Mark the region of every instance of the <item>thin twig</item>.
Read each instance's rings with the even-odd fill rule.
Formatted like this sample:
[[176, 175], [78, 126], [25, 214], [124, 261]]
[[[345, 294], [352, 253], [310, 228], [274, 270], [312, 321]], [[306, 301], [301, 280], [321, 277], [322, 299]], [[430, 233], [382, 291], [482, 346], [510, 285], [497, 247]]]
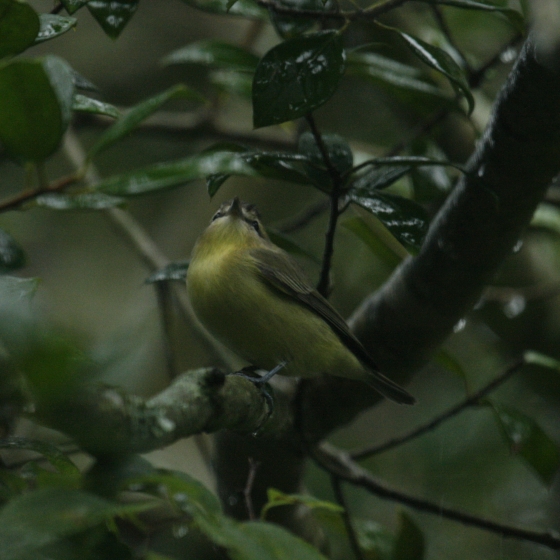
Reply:
[[317, 291], [327, 298], [330, 290], [330, 273], [334, 248], [334, 238], [338, 219], [340, 214], [338, 206], [342, 188], [342, 181], [341, 176], [331, 161], [330, 156], [312, 115], [310, 113], [305, 117], [308, 123], [311, 131], [331, 179], [330, 208], [329, 222], [325, 238], [325, 244], [320, 277], [317, 287]]
[[348, 454], [328, 444], [324, 444], [314, 449], [312, 456], [319, 466], [328, 472], [354, 485], [365, 489], [380, 498], [389, 500], [403, 504], [423, 512], [429, 513], [494, 533], [506, 538], [514, 538], [539, 544], [555, 550], [560, 550], [560, 535], [552, 531], [541, 532], [523, 529], [487, 519], [443, 506], [441, 504], [418, 498], [394, 489], [379, 481], [368, 472], [353, 461]]
[[345, 497], [343, 492], [340, 478], [337, 475], [331, 474], [331, 485], [337, 502], [344, 510], [342, 513], [342, 517], [344, 522], [347, 534], [350, 544], [355, 556], [356, 560], [365, 560], [360, 547], [357, 535], [352, 524], [350, 515]]
[[526, 362], [524, 358], [520, 358], [500, 375], [494, 379], [474, 394], [443, 413], [437, 416], [427, 423], [405, 435], [388, 441], [379, 445], [368, 448], [351, 454], [352, 459], [358, 461], [389, 450], [408, 442], [434, 429], [444, 422], [456, 416], [466, 409], [472, 406], [476, 406], [483, 398], [496, 389], [516, 373]]
[[252, 521], [256, 520], [253, 504], [252, 495], [254, 483], [257, 471], [260, 465], [260, 462], [256, 461], [251, 457], [249, 457], [249, 470], [247, 479], [243, 494], [247, 510], [248, 518]]

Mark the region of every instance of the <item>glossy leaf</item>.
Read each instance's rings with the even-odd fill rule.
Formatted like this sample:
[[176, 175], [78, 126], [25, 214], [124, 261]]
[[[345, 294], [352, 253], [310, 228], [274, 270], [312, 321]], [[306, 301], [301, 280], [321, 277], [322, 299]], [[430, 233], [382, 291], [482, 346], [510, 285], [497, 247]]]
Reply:
[[65, 211], [74, 210], [102, 210], [118, 206], [122, 206], [125, 202], [124, 199], [108, 195], [101, 193], [96, 192], [92, 193], [69, 194], [63, 193], [46, 193], [36, 198], [36, 205], [54, 210], [61, 210]]
[[39, 17], [33, 8], [27, 3], [16, 0], [0, 0], [0, 58], [17, 54], [22, 52], [34, 44], [36, 38], [40, 28], [40, 24]]
[[392, 560], [423, 560], [425, 548], [425, 540], [422, 532], [410, 515], [405, 512], [400, 512], [399, 517], [399, 527], [398, 532], [395, 538]]
[[138, 7], [139, 0], [88, 0], [87, 5], [88, 9], [104, 31], [111, 38], [116, 39], [120, 34], [136, 11]]
[[257, 172], [234, 153], [226, 152], [202, 154], [177, 161], [155, 165], [106, 179], [94, 186], [98, 191], [118, 196], [129, 196], [145, 194], [186, 184], [197, 179], [203, 179], [207, 176], [217, 173], [236, 174], [251, 176], [256, 176]]
[[490, 404], [501, 433], [512, 453], [518, 455], [530, 465], [546, 485], [550, 485], [556, 473], [560, 467], [560, 448], [542, 429], [535, 420], [511, 407], [491, 402]]
[[466, 170], [462, 165], [440, 159], [436, 159], [423, 156], [391, 156], [377, 158], [364, 162], [359, 165], [360, 169], [371, 165], [379, 167], [384, 166], [399, 166], [422, 167], [429, 167], [433, 166], [438, 167], [452, 167], [466, 174]]
[[[332, 179], [330, 174], [327, 170], [325, 161], [313, 135], [308, 132], [304, 132], [300, 137], [298, 145], [298, 151], [307, 157], [316, 164], [315, 166], [306, 165], [305, 169], [308, 176], [317, 187], [326, 192], [330, 192], [332, 185]], [[342, 177], [352, 169], [353, 163], [353, 154], [351, 149], [346, 140], [340, 136], [335, 134], [323, 134], [322, 140], [328, 154], [330, 162]]]
[[189, 45], [173, 52], [165, 57], [162, 61], [163, 65], [186, 64], [195, 64], [217, 68], [225, 68], [229, 70], [240, 70], [249, 72], [253, 72], [258, 64], [259, 58], [255, 55], [240, 47], [232, 45], [222, 41], [216, 40], [203, 40]]
[[145, 281], [146, 284], [168, 281], [177, 281], [184, 282], [187, 277], [188, 266], [190, 261], [173, 262], [151, 274]]
[[38, 441], [20, 437], [9, 437], [0, 440], [0, 449], [14, 450], [24, 450], [36, 452], [40, 454], [53, 466], [61, 473], [73, 476], [79, 474], [79, 470], [67, 456], [55, 446], [47, 442]]
[[252, 83], [253, 77], [251, 73], [240, 72], [223, 70], [224, 71], [215, 71], [210, 73], [209, 78], [210, 82], [220, 90], [224, 92], [240, 96], [247, 99], [250, 99], [252, 94]]
[[357, 190], [352, 189], [348, 195], [350, 200], [364, 208], [376, 216], [391, 233], [395, 236], [397, 240], [408, 248], [415, 250], [419, 249], [427, 232], [428, 226], [428, 218], [426, 213], [420, 205], [406, 198], [377, 191], [370, 193], [367, 189]]
[[34, 558], [40, 558], [39, 553], [40, 549], [64, 537], [79, 533], [86, 529], [109, 521], [118, 515], [130, 515], [149, 508], [151, 504], [128, 504], [122, 505], [110, 502], [95, 495], [81, 491], [61, 488], [48, 488], [26, 493], [12, 500], [0, 510], [0, 557], [4, 560], [18, 560]]
[[0, 274], [4, 274], [11, 271], [21, 268], [25, 263], [25, 255], [23, 250], [18, 243], [14, 240], [12, 236], [0, 228]]
[[200, 95], [184, 85], [177, 85], [165, 91], [142, 102], [132, 108], [107, 130], [90, 150], [88, 154], [88, 158], [92, 158], [128, 134], [144, 120], [160, 108], [163, 104], [172, 99], [182, 97], [190, 100], [201, 101], [202, 99]]
[[410, 167], [406, 166], [385, 166], [381, 167], [374, 167], [354, 181], [353, 188], [363, 194], [373, 194], [376, 190], [380, 190], [389, 187], [405, 175], [410, 171]]
[[88, 0], [61, 0], [61, 2], [68, 13], [71, 14], [75, 13], [78, 10], [87, 4]]
[[95, 92], [99, 92], [99, 88], [89, 80], [73, 69], [71, 71], [75, 88], [81, 90]]
[[43, 59], [33, 60], [15, 60], [0, 68], [0, 139], [9, 153], [13, 156], [28, 160], [40, 161], [52, 154], [58, 147], [70, 119], [74, 91], [73, 78], [69, 67], [65, 62], [55, 56], [49, 56]]
[[120, 117], [121, 115], [120, 111], [113, 105], [90, 98], [81, 94], [75, 94], [72, 107], [73, 111], [83, 112], [93, 114], [98, 114], [108, 116], [116, 119]]
[[265, 519], [269, 510], [278, 506], [296, 505], [301, 504], [310, 509], [325, 509], [339, 513], [343, 512], [344, 508], [337, 504], [327, 501], [318, 499], [310, 495], [294, 494], [287, 494], [274, 488], [269, 488], [267, 491], [267, 497], [268, 499], [261, 512], [261, 519]]
[[406, 250], [389, 232], [381, 223], [376, 223], [370, 224], [361, 217], [357, 216], [343, 221], [341, 225], [355, 235], [369, 248], [371, 252], [387, 266], [391, 270], [397, 267], [403, 259], [410, 255]]
[[[309, 30], [316, 25], [316, 20], [313, 18], [280, 14], [275, 9], [270, 9], [270, 20], [280, 37], [284, 39], [290, 39], [296, 37]], [[277, 2], [279, 6], [300, 10], [320, 10], [329, 11], [333, 10], [335, 6], [332, 0], [302, 0], [281, 0]]]
[[544, 203], [538, 204], [538, 206], [531, 219], [530, 226], [534, 228], [544, 229], [557, 235], [560, 235], [560, 211], [555, 205]]
[[359, 545], [363, 552], [365, 558], [373, 560], [393, 560], [393, 553], [395, 542], [395, 537], [380, 524], [368, 519], [352, 519]]
[[451, 56], [444, 50], [429, 44], [419, 39], [401, 31], [394, 29], [400, 35], [408, 46], [420, 60], [435, 70], [446, 76], [457, 93], [461, 93], [466, 98], [468, 105], [468, 113], [470, 114], [474, 108], [475, 103], [464, 72]]
[[524, 359], [526, 363], [539, 366], [546, 368], [555, 370], [560, 372], [560, 361], [543, 354], [536, 352], [532, 351], [528, 351], [524, 353]]
[[233, 4], [228, 0], [182, 0], [183, 2], [192, 7], [211, 13], [236, 15], [254, 19], [267, 19], [268, 15], [266, 10], [262, 8], [255, 2], [251, 0], [236, 0]]
[[372, 52], [351, 52], [348, 56], [348, 73], [364, 79], [388, 93], [392, 99], [397, 99], [424, 113], [446, 106], [453, 109], [457, 103], [447, 93], [428, 80], [419, 69]]
[[342, 37], [336, 31], [324, 31], [289, 40], [282, 43], [268, 51], [260, 61], [253, 80], [253, 123], [256, 128], [277, 124], [303, 116], [324, 104], [335, 92], [345, 69], [346, 56], [342, 44]]
[[77, 25], [77, 19], [72, 17], [68, 17], [50, 14], [40, 14], [40, 29], [35, 39], [35, 44], [53, 39], [65, 33]]

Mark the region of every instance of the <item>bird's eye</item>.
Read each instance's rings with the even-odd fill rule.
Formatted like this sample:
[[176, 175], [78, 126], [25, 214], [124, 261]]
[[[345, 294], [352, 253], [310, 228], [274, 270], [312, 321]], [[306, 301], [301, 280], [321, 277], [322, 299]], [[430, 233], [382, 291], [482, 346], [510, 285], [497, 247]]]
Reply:
[[213, 216], [211, 221], [214, 221], [219, 218], [223, 216], [223, 213], [220, 211], [219, 211]]
[[260, 225], [258, 221], [254, 220], [249, 222], [252, 227], [254, 228], [257, 233], [260, 233]]

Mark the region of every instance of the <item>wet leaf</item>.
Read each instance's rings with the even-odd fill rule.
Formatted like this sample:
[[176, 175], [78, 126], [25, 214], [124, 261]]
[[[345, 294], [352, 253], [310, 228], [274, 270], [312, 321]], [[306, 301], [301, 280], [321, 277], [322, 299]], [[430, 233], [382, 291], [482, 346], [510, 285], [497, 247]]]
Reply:
[[255, 55], [238, 46], [231, 45], [225, 42], [217, 40], [203, 40], [189, 45], [173, 52], [165, 57], [161, 62], [165, 65], [184, 64], [188, 63], [195, 64], [217, 68], [224, 68], [230, 70], [253, 72], [258, 64], [259, 58]]
[[36, 205], [54, 210], [61, 210], [65, 211], [74, 210], [102, 210], [118, 206], [122, 206], [125, 202], [124, 199], [108, 195], [101, 193], [96, 192], [92, 193], [69, 194], [61, 193], [47, 193], [36, 198]]
[[0, 138], [6, 149], [12, 156], [26, 160], [41, 161], [53, 153], [59, 145], [70, 119], [74, 91], [73, 78], [69, 66], [59, 58], [51, 56], [41, 59], [17, 59], [0, 68]]
[[513, 454], [518, 455], [528, 464], [532, 467], [544, 484], [550, 485], [560, 466], [560, 448], [542, 429], [535, 420], [511, 407], [496, 403], [490, 402], [497, 423], [504, 440]]
[[456, 92], [462, 94], [466, 98], [468, 105], [468, 114], [472, 113], [475, 103], [464, 72], [449, 54], [444, 50], [429, 44], [400, 30], [394, 29], [403, 39], [407, 45], [419, 59], [432, 68], [447, 77]]
[[36, 38], [40, 28], [40, 22], [39, 17], [33, 8], [25, 2], [14, 0], [0, 0], [0, 58], [17, 54], [22, 52], [34, 44]]
[[295, 505], [302, 504], [311, 509], [325, 509], [339, 513], [343, 512], [345, 510], [340, 505], [327, 501], [318, 499], [310, 495], [294, 494], [287, 494], [274, 488], [269, 488], [267, 491], [267, 495], [268, 499], [261, 512], [261, 519], [265, 519], [269, 510], [275, 507], [290, 505]]
[[172, 87], [165, 91], [142, 102], [132, 108], [115, 122], [101, 137], [88, 152], [88, 158], [91, 159], [99, 153], [107, 148], [128, 134], [144, 120], [160, 108], [163, 104], [172, 99], [181, 97], [186, 99], [198, 101], [202, 100], [201, 96], [193, 90], [181, 84]]
[[150, 275], [145, 281], [146, 284], [167, 281], [177, 281], [184, 282], [187, 277], [188, 266], [190, 261], [173, 262], [163, 268], [158, 270]]
[[131, 19], [138, 7], [139, 0], [88, 0], [87, 5], [88, 9], [93, 16], [107, 35], [113, 39], [117, 38]]
[[116, 119], [120, 117], [121, 115], [120, 111], [113, 105], [79, 94], [75, 94], [72, 107], [73, 111], [83, 112], [93, 114], [98, 114], [108, 116]]
[[267, 11], [252, 0], [236, 0], [233, 4], [228, 0], [182, 0], [183, 2], [192, 7], [211, 13], [236, 15], [254, 19], [268, 19]]
[[401, 243], [406, 247], [415, 251], [419, 249], [427, 232], [429, 224], [427, 214], [421, 206], [410, 200], [399, 196], [377, 191], [371, 192], [367, 189], [359, 190], [352, 189], [347, 196], [350, 200], [375, 215], [395, 237]]
[[[280, 37], [284, 39], [290, 39], [298, 36], [316, 26], [316, 18], [305, 17], [280, 14], [273, 9], [269, 9], [270, 20]], [[334, 2], [330, 0], [322, 1], [324, 0], [281, 0], [276, 2], [281, 6], [298, 10], [317, 10], [330, 11], [335, 8]]]
[[303, 116], [324, 104], [335, 92], [345, 69], [346, 56], [342, 44], [341, 36], [336, 31], [323, 31], [286, 41], [268, 51], [260, 61], [253, 80], [253, 123], [256, 128], [277, 124]]
[[0, 228], [0, 274], [4, 274], [11, 271], [16, 270], [24, 266], [25, 262], [25, 255], [23, 250], [18, 243], [14, 240], [12, 236]]
[[73, 69], [70, 70], [72, 75], [75, 88], [81, 90], [95, 92], [99, 92], [99, 88], [89, 80]]
[[[298, 151], [307, 157], [316, 164], [315, 166], [305, 165], [306, 174], [316, 186], [325, 192], [329, 192], [332, 188], [332, 179], [330, 174], [327, 170], [325, 161], [313, 135], [308, 132], [304, 132], [300, 137], [298, 145]], [[353, 163], [353, 154], [351, 149], [346, 140], [341, 136], [334, 134], [323, 134], [322, 140], [328, 154], [330, 162], [340, 175], [344, 176], [352, 169]]]
[[409, 172], [411, 168], [407, 166], [384, 166], [371, 169], [367, 172], [355, 180], [352, 188], [361, 193], [369, 195], [373, 194], [376, 190], [380, 190], [389, 187]]
[[393, 560], [393, 552], [395, 544], [395, 537], [380, 524], [368, 519], [353, 519], [353, 524], [355, 528], [360, 548], [362, 549], [365, 558], [373, 560]]
[[79, 9], [87, 4], [88, 0], [60, 0], [63, 5], [65, 9], [70, 15], [74, 13]]
[[393, 552], [391, 560], [423, 560], [425, 548], [425, 540], [422, 532], [409, 514], [401, 511], [399, 514], [399, 528], [395, 539]]
[[77, 19], [75, 18], [49, 14], [40, 14], [40, 29], [35, 39], [35, 44], [53, 39], [65, 33], [77, 25]]

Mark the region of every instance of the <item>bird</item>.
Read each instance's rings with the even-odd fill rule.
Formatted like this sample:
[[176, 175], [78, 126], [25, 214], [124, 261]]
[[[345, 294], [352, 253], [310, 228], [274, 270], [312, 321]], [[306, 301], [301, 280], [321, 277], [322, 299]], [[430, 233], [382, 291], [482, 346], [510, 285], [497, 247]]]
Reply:
[[211, 335], [254, 367], [268, 370], [268, 378], [276, 373], [303, 378], [310, 378], [326, 374], [363, 381], [389, 399], [402, 404], [413, 404], [416, 400], [411, 394], [381, 373], [372, 358], [337, 311], [312, 285], [296, 261], [285, 251], [271, 242], [255, 205], [246, 203], [236, 197], [221, 205], [212, 218], [210, 223], [195, 243], [187, 272], [187, 291], [194, 313]]

